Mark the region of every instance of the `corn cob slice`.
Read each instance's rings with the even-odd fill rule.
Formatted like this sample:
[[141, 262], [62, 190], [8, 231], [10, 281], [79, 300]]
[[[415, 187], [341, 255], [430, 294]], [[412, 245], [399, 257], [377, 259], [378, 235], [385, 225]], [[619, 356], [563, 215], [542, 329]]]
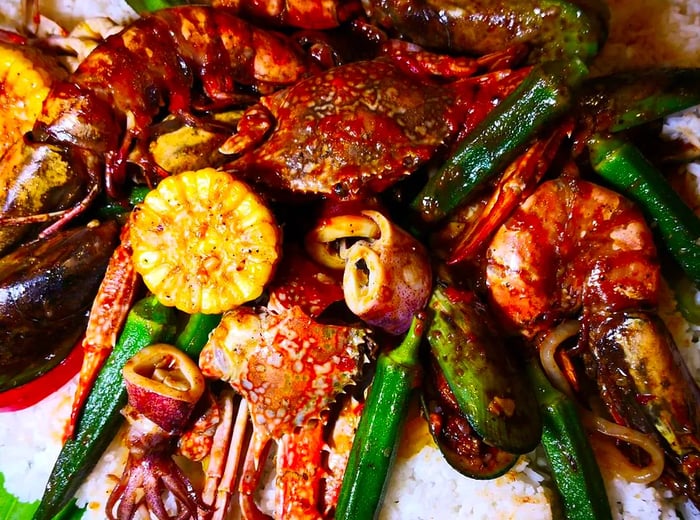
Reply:
[[52, 81], [64, 77], [68, 74], [60, 65], [56, 58], [30, 46], [0, 42], [0, 158], [9, 147], [31, 129], [41, 110], [43, 101], [48, 94]]
[[271, 277], [280, 254], [281, 233], [272, 213], [250, 187], [227, 173], [208, 168], [167, 177], [146, 196], [142, 204], [136, 207], [131, 217], [130, 234], [135, 267], [149, 289], [165, 305], [173, 306], [188, 313], [220, 313], [257, 298]]

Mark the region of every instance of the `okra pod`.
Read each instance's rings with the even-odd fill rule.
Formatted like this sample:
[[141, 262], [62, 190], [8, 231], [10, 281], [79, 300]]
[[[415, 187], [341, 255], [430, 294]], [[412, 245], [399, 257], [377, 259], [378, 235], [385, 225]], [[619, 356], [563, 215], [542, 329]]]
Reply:
[[429, 303], [430, 310], [434, 313], [426, 334], [432, 352], [461, 410], [476, 433], [488, 444], [511, 453], [522, 454], [533, 450], [539, 442], [541, 433], [541, 423], [535, 397], [527, 379], [502, 340], [495, 332], [495, 327], [485, 307], [479, 302], [474, 293], [438, 286], [434, 290]]
[[394, 461], [402, 427], [405, 419], [412, 390], [420, 370], [419, 357], [419, 348], [425, 325], [425, 316], [419, 313], [414, 318], [405, 338], [397, 348], [380, 354], [378, 358], [375, 376], [366, 401], [351, 450], [336, 509], [335, 520], [369, 519], [376, 516], [384, 494], [387, 480]]
[[565, 515], [568, 520], [604, 520], [612, 518], [610, 507], [601, 473], [577, 412], [575, 405], [569, 398], [552, 386], [538, 363], [537, 359], [533, 359], [528, 362], [527, 371], [535, 390], [543, 421], [542, 443], [552, 471], [552, 475], [560, 494]]
[[556, 61], [544, 63], [534, 67], [517, 89], [490, 112], [487, 117], [470, 132], [460, 144], [458, 149], [430, 179], [412, 203], [412, 207], [419, 212], [422, 219], [429, 222], [439, 221], [464, 202], [481, 186], [492, 177], [499, 174], [520, 153], [542, 128], [555, 121], [569, 110], [572, 103], [572, 90], [588, 72], [584, 63], [576, 58], [569, 62]]
[[582, 85], [577, 95], [575, 111], [578, 120], [591, 120], [592, 131], [598, 133], [609, 132], [613, 133], [626, 130], [653, 121], [696, 105], [700, 103], [700, 68], [657, 68], [642, 71], [624, 72], [588, 79]]
[[669, 282], [676, 299], [678, 309], [686, 320], [695, 325], [700, 325], [700, 303], [696, 298], [699, 289], [699, 285], [691, 281], [684, 275], [670, 276]]
[[122, 419], [120, 412], [128, 399], [122, 379], [122, 367], [134, 354], [152, 343], [173, 341], [175, 332], [175, 313], [172, 308], [163, 306], [154, 296], [148, 296], [135, 304], [128, 316], [116, 346], [106, 361], [86, 401], [84, 409], [77, 423], [75, 435], [65, 442], [52, 471], [44, 494], [33, 520], [50, 520], [70, 502], [79, 487], [92, 470], [118, 430]]
[[142, 14], [155, 11], [162, 9], [183, 5], [187, 5], [193, 3], [187, 0], [127, 0], [127, 4], [139, 14]]
[[595, 171], [615, 187], [638, 203], [657, 228], [660, 236], [669, 251], [686, 274], [696, 283], [700, 283], [700, 220], [672, 188], [660, 171], [653, 166], [634, 145], [617, 137], [609, 137], [598, 134], [590, 138], [588, 142], [591, 163]]
[[221, 320], [221, 314], [208, 314], [198, 313], [189, 316], [188, 320], [183, 330], [179, 333], [175, 343], [175, 346], [190, 356], [193, 360], [197, 361], [200, 353], [207, 341], [212, 330], [218, 325]]

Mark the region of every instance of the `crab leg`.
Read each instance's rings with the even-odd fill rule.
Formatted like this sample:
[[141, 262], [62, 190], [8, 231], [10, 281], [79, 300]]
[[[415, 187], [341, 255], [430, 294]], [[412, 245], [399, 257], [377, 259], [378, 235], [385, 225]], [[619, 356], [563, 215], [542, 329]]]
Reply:
[[322, 452], [325, 445], [323, 437], [325, 422], [318, 420], [293, 432], [283, 435], [279, 442], [277, 462], [276, 518], [295, 518], [318, 519], [322, 518], [318, 508], [322, 480], [324, 476], [322, 465]]
[[115, 250], [107, 267], [105, 275], [91, 309], [82, 347], [84, 351], [84, 356], [77, 387], [73, 402], [70, 419], [64, 433], [64, 441], [72, 437], [76, 424], [84, 403], [104, 362], [116, 344], [117, 336], [123, 325], [134, 299], [138, 283], [138, 276], [133, 267], [131, 256], [131, 249], [128, 239], [128, 230], [126, 225], [122, 230], [120, 244]]
[[241, 517], [245, 520], [271, 520], [270, 516], [263, 514], [255, 502], [254, 494], [259, 485], [261, 479], [264, 462], [267, 458], [272, 442], [271, 438], [265, 433], [260, 431], [254, 431], [247, 451], [239, 486], [239, 502], [241, 513]]
[[221, 416], [220, 422], [214, 434], [213, 440], [205, 473], [205, 479], [201, 497], [203, 502], [209, 506], [213, 506], [216, 496], [216, 490], [221, 480], [223, 473], [226, 460], [226, 454], [230, 447], [230, 440], [233, 423], [233, 392], [225, 389], [220, 396]]
[[248, 428], [249, 420], [248, 406], [245, 400], [241, 399], [239, 403], [237, 413], [233, 427], [233, 432], [230, 438], [230, 442], [222, 477], [218, 486], [215, 505], [214, 503], [214, 515], [212, 520], [221, 520], [225, 517], [229, 507], [233, 486], [238, 476], [238, 471], [241, 453], [244, 446], [244, 440], [246, 432]]
[[350, 396], [340, 409], [339, 415], [336, 420], [328, 441], [328, 474], [325, 479], [324, 494], [324, 515], [329, 516], [337, 503], [354, 438], [365, 402], [360, 402]]

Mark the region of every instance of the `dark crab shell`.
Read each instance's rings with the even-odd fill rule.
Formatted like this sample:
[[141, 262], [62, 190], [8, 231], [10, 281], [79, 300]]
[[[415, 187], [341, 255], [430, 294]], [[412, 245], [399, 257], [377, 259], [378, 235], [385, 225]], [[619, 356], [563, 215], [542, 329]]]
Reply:
[[[340, 200], [350, 200], [361, 194], [382, 191], [426, 163], [455, 130], [459, 112], [454, 91], [446, 86], [403, 71], [390, 58], [350, 63], [300, 81], [291, 87], [267, 97], [244, 114], [237, 133], [221, 148], [224, 153], [244, 153], [226, 167], [250, 180], [278, 190], [310, 195], [321, 194]], [[274, 129], [268, 139], [260, 143], [272, 125]]]

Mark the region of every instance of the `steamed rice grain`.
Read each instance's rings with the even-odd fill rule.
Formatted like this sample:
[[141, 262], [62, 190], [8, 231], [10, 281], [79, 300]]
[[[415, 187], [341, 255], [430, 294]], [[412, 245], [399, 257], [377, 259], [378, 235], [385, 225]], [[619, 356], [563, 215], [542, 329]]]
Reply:
[[[498, 479], [482, 481], [462, 477], [447, 464], [430, 438], [424, 421], [409, 420], [380, 516], [381, 520], [465, 518], [483, 519], [502, 518], [544, 520], [562, 517], [557, 497], [541, 448], [521, 458], [512, 470]], [[595, 74], [652, 65], [679, 65], [700, 66], [700, 1], [685, 2], [665, 0], [610, 0], [612, 15], [610, 38], [601, 55], [591, 67]], [[70, 411], [70, 404], [76, 383], [74, 379], [59, 392], [27, 410], [0, 415], [0, 471], [5, 477], [5, 486], [12, 494], [27, 502], [39, 499], [59, 451], [62, 431]], [[653, 487], [627, 483], [617, 479], [608, 479], [606, 484], [614, 519], [700, 519], [700, 513], [686, 501], [672, 498], [668, 492]], [[126, 460], [121, 431], [77, 495], [79, 505], [87, 507], [85, 519], [104, 519], [103, 506]], [[43, 13], [63, 21], [68, 29], [84, 17], [108, 15], [119, 23], [134, 18], [135, 13], [122, 2], [102, 0], [57, 0], [41, 3]], [[697, 329], [689, 327], [677, 311], [669, 289], [664, 287], [665, 303], [659, 314], [667, 323], [694, 376], [700, 380], [700, 354]], [[700, 135], [700, 112], [691, 111], [668, 119], [664, 132], [667, 138], [697, 140]], [[17, 24], [20, 0], [0, 0], [0, 25], [13, 27]], [[269, 481], [260, 498], [262, 506], [272, 511], [274, 486]], [[689, 165], [688, 170], [694, 175], [700, 174], [700, 165]]]

